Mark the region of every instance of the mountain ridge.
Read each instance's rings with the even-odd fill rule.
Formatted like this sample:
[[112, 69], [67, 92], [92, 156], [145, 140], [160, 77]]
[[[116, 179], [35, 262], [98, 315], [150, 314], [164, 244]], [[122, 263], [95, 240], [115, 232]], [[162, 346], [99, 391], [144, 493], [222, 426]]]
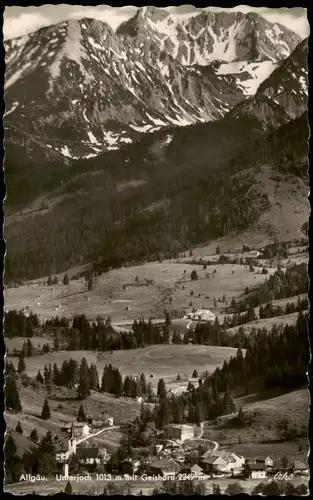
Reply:
[[[5, 81], [6, 107], [5, 121], [20, 124], [28, 133], [37, 135], [39, 140], [63, 155], [64, 159], [89, 158], [107, 150], [116, 150], [124, 144], [136, 141], [143, 133], [152, 132], [166, 126], [183, 126], [220, 119], [237, 104], [255, 92], [258, 85], [297, 44], [300, 37], [286, 29], [258, 18], [240, 13], [220, 15], [201, 13], [188, 19], [176, 18], [157, 9], [139, 10], [136, 15], [125, 23], [140, 22], [145, 34], [141, 40], [122, 33], [128, 25], [124, 23], [114, 32], [108, 24], [89, 18], [66, 21], [5, 43], [7, 68]], [[238, 57], [226, 57], [222, 70], [215, 70], [217, 50], [223, 53], [227, 43], [231, 44], [235, 36], [240, 35], [236, 46], [243, 47], [246, 42], [246, 50], [240, 52], [241, 66], [239, 72], [231, 66], [230, 59], [238, 61]], [[156, 15], [161, 17], [163, 22], [173, 22], [172, 30], [167, 38], [177, 49], [177, 53], [169, 47], [158, 27], [160, 20], [155, 21]], [[244, 42], [243, 38], [250, 33], [253, 29], [255, 33], [257, 48], [254, 64], [251, 60], [252, 40]], [[191, 61], [189, 56], [195, 45], [203, 52]], [[213, 61], [208, 49], [207, 39], [214, 37]], [[285, 39], [279, 44], [273, 42], [281, 36]], [[237, 35], [229, 31], [232, 27], [237, 26]], [[248, 26], [242, 31], [238, 23], [243, 23]], [[256, 18], [261, 27], [255, 28]], [[185, 46], [188, 40], [187, 49], [178, 48]], [[185, 58], [186, 49], [189, 55]]]

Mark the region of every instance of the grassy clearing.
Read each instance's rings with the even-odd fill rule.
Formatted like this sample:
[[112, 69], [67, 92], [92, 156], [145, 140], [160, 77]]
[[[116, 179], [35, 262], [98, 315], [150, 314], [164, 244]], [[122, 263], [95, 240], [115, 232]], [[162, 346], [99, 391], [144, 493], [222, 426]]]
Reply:
[[[22, 337], [17, 337], [11, 338], [5, 337], [4, 341], [9, 354], [13, 352], [15, 348], [19, 352], [22, 348], [24, 343], [27, 342], [28, 338]], [[30, 339], [32, 343], [35, 348], [42, 349], [43, 345], [45, 344], [49, 344], [52, 348], [54, 344], [53, 340], [50, 339], [46, 337], [33, 336]]]
[[[238, 445], [244, 445], [249, 449], [256, 453], [256, 447], [265, 443], [272, 443], [273, 449], [277, 447], [276, 452], [280, 454], [280, 450], [281, 439], [277, 424], [286, 419], [289, 427], [295, 424], [298, 426], [302, 425], [306, 428], [308, 421], [309, 415], [308, 411], [309, 403], [308, 393], [307, 388], [287, 393], [283, 395], [260, 401], [255, 402], [244, 406], [242, 401], [238, 401], [237, 405], [243, 405], [244, 416], [251, 421], [243, 427], [239, 427], [231, 422], [236, 414], [219, 418], [217, 423], [207, 423], [203, 437], [218, 441], [221, 445], [233, 448]], [[293, 440], [288, 446], [294, 451], [299, 445], [298, 440]], [[303, 447], [302, 456], [306, 455], [307, 447]]]
[[[44, 365], [56, 363], [59, 367], [65, 359], [76, 359], [79, 363], [84, 356], [88, 363], [96, 363], [99, 375], [101, 378], [104, 366], [110, 363], [118, 368], [121, 372], [123, 376], [145, 374], [148, 381], [155, 387], [159, 378], [164, 378], [165, 382], [171, 382], [174, 377], [179, 373], [183, 376], [190, 378], [195, 367], [200, 373], [206, 371], [213, 372], [217, 366], [221, 366], [225, 360], [227, 360], [236, 353], [236, 349], [227, 347], [221, 347], [198, 345], [153, 345], [141, 349], [125, 350], [116, 351], [112, 354], [105, 352], [100, 353], [83, 351], [63, 351], [44, 354], [40, 356], [25, 358], [26, 372], [29, 376], [35, 376], [40, 368], [43, 373]], [[18, 359], [12, 358], [13, 364], [17, 367]], [[152, 373], [153, 377], [149, 378]]]
[[[45, 397], [44, 391], [36, 390], [29, 387], [24, 387], [20, 389], [20, 395], [23, 411], [19, 415], [8, 411], [5, 414], [5, 418], [7, 429], [14, 429], [20, 420], [24, 433], [22, 437], [27, 438], [32, 430], [36, 427], [39, 436], [43, 436], [50, 430], [52, 434], [60, 436], [60, 428], [66, 423], [76, 420], [77, 415], [81, 402], [76, 399], [76, 392], [71, 393], [66, 388], [57, 388], [53, 390], [48, 400], [51, 413], [51, 418], [47, 420], [42, 420], [40, 416]], [[141, 404], [135, 401], [127, 398], [116, 398], [115, 396], [92, 391], [91, 395], [83, 402], [85, 412], [95, 414], [105, 411], [114, 417], [114, 423], [118, 425], [128, 422], [132, 420], [139, 415]], [[120, 433], [115, 430], [110, 430], [104, 435], [97, 438], [100, 442], [106, 442], [111, 448], [117, 445], [120, 439]]]
[[[156, 318], [164, 317], [164, 308], [168, 307], [173, 310], [177, 310], [181, 316], [193, 307], [199, 308], [203, 307], [212, 309], [215, 314], [219, 314], [225, 306], [220, 303], [214, 309], [214, 296], [217, 300], [225, 294], [227, 300], [242, 295], [246, 287], [252, 288], [263, 283], [265, 279], [265, 275], [249, 272], [248, 266], [234, 265], [219, 265], [209, 266], [205, 271], [201, 265], [192, 265], [181, 262], [171, 261], [164, 261], [113, 270], [96, 278], [93, 289], [88, 292], [86, 282], [82, 279], [71, 281], [66, 287], [63, 284], [48, 286], [40, 282], [35, 282], [15, 288], [5, 289], [5, 297], [6, 309], [21, 309], [27, 307], [43, 319], [58, 315], [72, 316], [76, 314], [84, 313], [89, 319], [95, 319], [99, 315], [104, 317], [111, 316], [113, 323], [127, 322], [131, 323], [134, 319], [142, 316]], [[200, 279], [191, 282], [190, 273], [195, 268]], [[149, 285], [146, 280], [153, 280]], [[274, 267], [269, 273], [275, 272]]]
[[[270, 331], [273, 325], [279, 325], [283, 324], [292, 325], [296, 324], [299, 312], [295, 312], [297, 313], [293, 313], [276, 317], [269, 318], [265, 318], [253, 321], [243, 325], [242, 326], [247, 334], [249, 332], [254, 328], [258, 329], [261, 328], [265, 328]], [[234, 334], [239, 331], [240, 326], [238, 326], [227, 329], [228, 333]]]

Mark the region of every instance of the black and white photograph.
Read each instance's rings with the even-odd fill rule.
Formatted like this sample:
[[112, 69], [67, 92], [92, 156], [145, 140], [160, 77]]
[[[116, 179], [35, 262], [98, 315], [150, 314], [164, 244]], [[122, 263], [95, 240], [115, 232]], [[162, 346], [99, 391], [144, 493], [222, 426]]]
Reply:
[[308, 365], [310, 358], [308, 332], [309, 190], [308, 53], [309, 23], [305, 7], [197, 7], [185, 4], [178, 7], [46, 4], [39, 6], [8, 6], [3, 13], [3, 40], [5, 61], [3, 130], [5, 198], [3, 202], [5, 251], [3, 280], [4, 384], [4, 491], [13, 495], [130, 495], [134, 496], [179, 495], [214, 495], [309, 496], [309, 414]]

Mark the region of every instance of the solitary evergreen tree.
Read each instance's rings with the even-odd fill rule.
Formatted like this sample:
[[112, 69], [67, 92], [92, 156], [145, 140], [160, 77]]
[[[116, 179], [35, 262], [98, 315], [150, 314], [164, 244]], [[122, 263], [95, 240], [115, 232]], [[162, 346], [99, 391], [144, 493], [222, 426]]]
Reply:
[[15, 431], [18, 433], [23, 434], [23, 430], [21, 424], [21, 423], [19, 420], [16, 426]]
[[24, 356], [22, 352], [21, 353], [19, 357], [18, 366], [18, 370], [17, 370], [20, 374], [24, 372], [26, 368], [24, 358]]
[[6, 462], [10, 461], [16, 456], [17, 450], [17, 449], [15, 441], [11, 434], [10, 433], [5, 441], [4, 452], [5, 463]]
[[72, 487], [70, 482], [68, 481], [66, 486], [64, 492], [68, 494], [72, 494]]
[[192, 378], [198, 378], [199, 374], [198, 376], [198, 372], [195, 368], [192, 374]]
[[53, 284], [56, 285], [58, 284], [58, 279], [56, 275], [53, 280]]
[[31, 339], [28, 339], [26, 349], [27, 347], [27, 352], [26, 356], [29, 357], [33, 356], [34, 352], [34, 347], [31, 341], [29, 340]]
[[42, 409], [41, 418], [45, 420], [49, 419], [51, 415], [49, 406], [48, 401], [49, 400], [45, 399], [44, 404]]
[[244, 416], [241, 405], [238, 412], [238, 417], [237, 417], [239, 422], [242, 424], [243, 424], [245, 420], [244, 421]]
[[52, 283], [52, 278], [50, 274], [47, 281], [47, 285], [50, 286], [51, 286], [53, 282]]
[[77, 421], [80, 422], [84, 422], [86, 421], [86, 417], [83, 405], [80, 405], [80, 406], [77, 417]]
[[193, 270], [191, 273], [191, 280], [196, 280], [198, 279], [198, 275], [196, 271], [197, 270]]
[[44, 379], [40, 371], [40, 369], [37, 374], [36, 379], [39, 383], [44, 384]]
[[66, 285], [70, 284], [69, 283], [69, 278], [66, 272], [63, 279], [63, 284]]
[[157, 389], [157, 395], [161, 398], [166, 396], [166, 390], [165, 383], [163, 378], [161, 378], [160, 380], [159, 378]]
[[16, 382], [16, 380], [15, 376], [8, 376], [6, 377], [5, 386], [5, 401], [6, 409], [11, 409], [15, 411], [16, 412], [20, 412], [22, 411], [22, 407]]
[[35, 442], [38, 442], [39, 437], [38, 436], [37, 430], [35, 428], [31, 431], [30, 435], [30, 439]]

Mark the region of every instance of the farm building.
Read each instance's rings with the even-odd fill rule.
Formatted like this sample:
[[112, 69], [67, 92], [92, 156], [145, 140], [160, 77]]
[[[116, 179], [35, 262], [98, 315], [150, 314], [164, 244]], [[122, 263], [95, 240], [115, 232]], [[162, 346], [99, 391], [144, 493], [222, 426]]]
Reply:
[[257, 463], [249, 465], [249, 476], [253, 479], [262, 479], [266, 478], [267, 472], [267, 468], [265, 464], [266, 463]]
[[153, 474], [159, 474], [163, 476], [172, 476], [178, 473], [180, 469], [180, 468], [179, 464], [174, 461], [175, 460], [164, 458], [161, 459], [151, 463], [149, 467], [149, 471], [150, 469]]
[[184, 474], [191, 475], [196, 478], [197, 477], [203, 476], [203, 469], [197, 464], [184, 464], [180, 471], [180, 473]]
[[112, 426], [113, 424], [113, 417], [104, 412], [100, 414], [96, 415], [92, 415], [90, 414], [86, 416], [86, 419], [88, 424], [94, 426], [92, 427], [97, 427]]
[[250, 458], [246, 459], [245, 464], [251, 466], [249, 465], [256, 464], [265, 464], [266, 467], [269, 468], [273, 467], [273, 459], [270, 457], [263, 458], [261, 457], [252, 457], [254, 458]]
[[80, 438], [84, 437], [88, 435], [90, 431], [90, 427], [86, 423], [74, 422], [68, 424], [60, 429], [64, 432], [67, 432], [68, 434], [72, 433], [75, 438]]
[[188, 439], [192, 439], [194, 436], [194, 427], [189, 425], [183, 424], [172, 424], [167, 427], [166, 432], [167, 439], [177, 440], [182, 442]]
[[56, 447], [56, 462], [60, 463], [64, 463], [68, 461], [69, 457], [69, 454], [68, 443], [66, 442], [62, 443], [59, 443]]
[[77, 447], [76, 454], [76, 455], [78, 462], [84, 465], [98, 464], [103, 462], [105, 458], [107, 453], [105, 449], [103, 448], [99, 449], [98, 447]]
[[135, 460], [130, 458], [125, 458], [119, 465], [119, 470], [122, 474], [126, 474], [131, 475], [137, 472], [138, 469], [140, 465], [140, 461], [139, 460]]
[[192, 321], [214, 322], [216, 317], [209, 309], [198, 309], [197, 311], [189, 313], [186, 314], [183, 319], [188, 319]]
[[201, 458], [201, 463], [206, 471], [211, 472], [215, 472], [234, 473], [242, 471], [245, 461], [244, 457], [232, 452], [220, 451], [213, 452], [208, 452], [204, 454]]
[[309, 471], [308, 464], [302, 461], [298, 461], [298, 460], [293, 462], [293, 472], [296, 474], [307, 474]]

